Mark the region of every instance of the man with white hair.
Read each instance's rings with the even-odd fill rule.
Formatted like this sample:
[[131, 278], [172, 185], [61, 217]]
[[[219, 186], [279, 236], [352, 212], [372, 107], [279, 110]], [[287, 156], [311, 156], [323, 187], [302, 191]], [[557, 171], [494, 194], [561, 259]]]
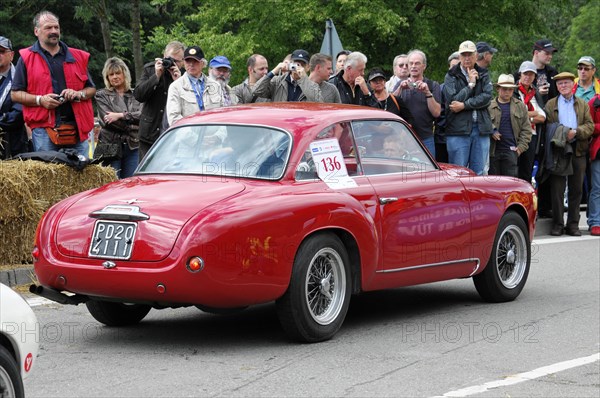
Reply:
[[427, 67], [427, 59], [425, 53], [419, 50], [411, 50], [407, 56], [407, 60], [409, 67], [409, 77], [400, 83], [401, 96], [414, 119], [413, 127], [419, 138], [435, 158], [434, 125], [435, 120], [440, 116], [441, 110], [441, 89], [439, 83], [424, 77], [424, 72]]
[[344, 69], [329, 80], [331, 84], [335, 85], [339, 92], [342, 103], [377, 107], [377, 101], [372, 94], [364, 77], [364, 73], [367, 61], [367, 57], [363, 54], [359, 52], [351, 52], [348, 56], [344, 65]]
[[222, 89], [222, 106], [237, 105], [238, 100], [233, 90], [228, 84], [230, 80], [231, 72], [231, 65], [229, 60], [224, 56], [215, 56], [209, 63], [209, 77], [219, 83]]

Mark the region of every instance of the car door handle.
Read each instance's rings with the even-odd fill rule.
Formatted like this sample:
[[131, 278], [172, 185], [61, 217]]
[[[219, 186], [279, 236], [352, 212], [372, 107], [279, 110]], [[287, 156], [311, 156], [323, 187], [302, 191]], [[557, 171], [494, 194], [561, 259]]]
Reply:
[[382, 206], [383, 205], [397, 201], [399, 199], [396, 197], [381, 197], [383, 198], [379, 198], [379, 202]]

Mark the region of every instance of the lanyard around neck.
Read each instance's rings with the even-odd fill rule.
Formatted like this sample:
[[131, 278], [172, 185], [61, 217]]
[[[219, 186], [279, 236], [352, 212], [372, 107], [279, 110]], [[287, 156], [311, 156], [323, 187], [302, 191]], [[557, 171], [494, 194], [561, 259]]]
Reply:
[[[203, 100], [202, 95], [204, 91], [204, 80], [200, 78], [195, 82], [190, 78], [190, 82], [191, 84], [196, 97], [197, 103], [201, 112], [202, 111], [204, 110]], [[199, 90], [197, 90], [197, 86], [199, 86]]]

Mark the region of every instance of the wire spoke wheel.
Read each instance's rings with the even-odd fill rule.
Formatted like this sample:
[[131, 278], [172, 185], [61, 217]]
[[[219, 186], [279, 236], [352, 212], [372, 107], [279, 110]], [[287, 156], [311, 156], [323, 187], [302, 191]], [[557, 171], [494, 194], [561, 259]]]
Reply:
[[527, 240], [522, 231], [514, 225], [509, 225], [502, 233], [498, 242], [496, 261], [497, 270], [501, 283], [507, 288], [511, 289], [516, 287], [523, 277], [527, 264]]
[[343, 262], [339, 254], [330, 248], [324, 248], [315, 254], [308, 268], [306, 279], [306, 301], [312, 318], [318, 323], [322, 325], [327, 325], [337, 318], [344, 302], [346, 281], [343, 269]]

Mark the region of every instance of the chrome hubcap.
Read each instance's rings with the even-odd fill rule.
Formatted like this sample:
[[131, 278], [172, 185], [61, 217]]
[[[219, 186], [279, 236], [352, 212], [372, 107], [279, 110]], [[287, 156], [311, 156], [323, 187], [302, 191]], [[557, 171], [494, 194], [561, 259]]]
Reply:
[[506, 288], [511, 289], [516, 287], [521, 281], [525, 272], [527, 264], [527, 239], [521, 229], [513, 225], [509, 225], [503, 232], [498, 242], [498, 246], [496, 252], [496, 261], [497, 271], [501, 282]]

